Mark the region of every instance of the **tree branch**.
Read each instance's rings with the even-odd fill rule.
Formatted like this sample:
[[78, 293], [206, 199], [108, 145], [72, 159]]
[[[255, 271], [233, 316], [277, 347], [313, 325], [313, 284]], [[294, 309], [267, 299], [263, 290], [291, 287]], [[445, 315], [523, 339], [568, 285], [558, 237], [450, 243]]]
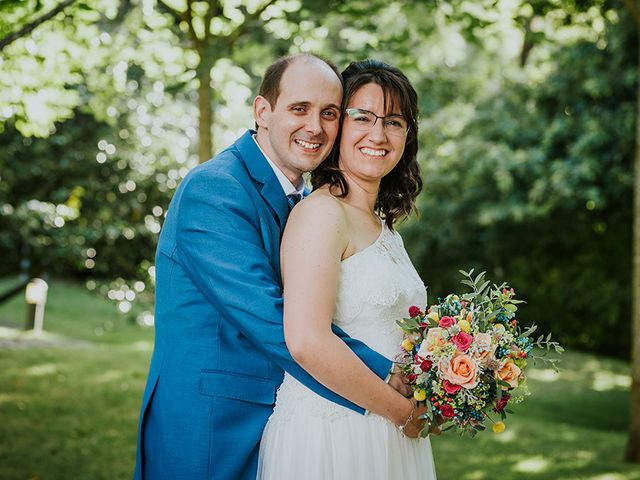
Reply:
[[209, 3], [209, 7], [206, 12], [204, 20], [204, 24], [205, 28], [204, 33], [204, 38], [203, 40], [205, 45], [208, 44], [211, 34], [210, 28], [212, 19], [222, 11], [222, 7], [219, 1], [212, 2], [214, 3]]
[[162, 11], [171, 15], [176, 23], [177, 27], [179, 24], [183, 19], [184, 21], [183, 14], [167, 4], [162, 0], [157, 0], [158, 5], [160, 6]]
[[532, 17], [528, 17], [524, 23], [524, 27], [523, 44], [520, 56], [520, 64], [521, 68], [524, 68], [530, 53], [534, 45], [533, 39], [531, 38], [532, 34], [531, 26], [533, 19]]
[[59, 13], [76, 1], [74, 0], [65, 0], [52, 10], [26, 25], [18, 31], [11, 34], [0, 40], [0, 51], [16, 40], [27, 35], [41, 24], [56, 16]]
[[240, 35], [244, 33], [248, 24], [259, 17], [270, 5], [274, 4], [278, 0], [270, 0], [260, 7], [254, 12], [247, 15], [243, 23], [237, 26], [225, 39], [228, 46], [232, 46]]
[[125, 17], [131, 8], [131, 0], [119, 0], [118, 12], [114, 23], [117, 25], [121, 25], [125, 18]]
[[[198, 36], [193, 25], [193, 13], [192, 8], [193, 4], [193, 0], [187, 0], [187, 8], [185, 14], [185, 19], [188, 24], [189, 31], [195, 48], [201, 53], [203, 42]], [[209, 26], [205, 24], [205, 30], [208, 30]]]

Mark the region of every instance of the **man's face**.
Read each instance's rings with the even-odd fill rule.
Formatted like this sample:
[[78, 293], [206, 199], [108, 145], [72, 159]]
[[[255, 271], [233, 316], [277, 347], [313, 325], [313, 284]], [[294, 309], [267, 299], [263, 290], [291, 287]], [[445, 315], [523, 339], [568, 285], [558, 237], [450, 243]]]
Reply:
[[329, 153], [337, 136], [342, 95], [342, 85], [335, 73], [325, 63], [313, 58], [301, 58], [293, 61], [284, 72], [280, 82], [280, 94], [273, 109], [265, 98], [258, 96], [254, 103], [254, 114], [259, 127], [257, 136], [258, 142], [268, 156], [295, 185], [303, 174], [316, 168]]

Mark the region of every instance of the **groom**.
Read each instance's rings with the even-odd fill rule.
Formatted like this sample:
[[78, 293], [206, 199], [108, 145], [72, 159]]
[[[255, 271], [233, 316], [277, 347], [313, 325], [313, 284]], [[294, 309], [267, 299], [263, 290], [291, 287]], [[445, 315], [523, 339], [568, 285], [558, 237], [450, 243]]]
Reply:
[[[249, 131], [223, 152], [190, 172], [177, 189], [163, 227], [156, 254], [155, 345], [140, 415], [135, 480], [182, 479], [255, 479], [260, 437], [274, 404], [276, 391], [285, 370], [320, 395], [362, 413], [362, 409], [322, 386], [294, 362], [286, 348], [283, 331], [279, 249], [282, 233], [291, 206], [305, 191], [301, 173], [312, 170], [329, 154], [338, 133], [342, 88], [340, 76], [335, 67], [315, 56], [305, 54], [278, 60], [267, 69], [253, 106], [258, 133]], [[382, 379], [388, 376], [392, 362], [336, 329], [347, 345]]]

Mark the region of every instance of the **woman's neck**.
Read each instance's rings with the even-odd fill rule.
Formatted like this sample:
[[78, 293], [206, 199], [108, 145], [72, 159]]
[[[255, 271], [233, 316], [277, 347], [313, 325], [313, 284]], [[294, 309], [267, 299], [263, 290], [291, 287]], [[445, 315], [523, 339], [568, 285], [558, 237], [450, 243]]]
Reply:
[[354, 178], [346, 172], [343, 173], [344, 178], [349, 188], [349, 194], [343, 199], [349, 204], [355, 207], [375, 215], [375, 207], [379, 191], [380, 181], [374, 182], [365, 182], [360, 179]]

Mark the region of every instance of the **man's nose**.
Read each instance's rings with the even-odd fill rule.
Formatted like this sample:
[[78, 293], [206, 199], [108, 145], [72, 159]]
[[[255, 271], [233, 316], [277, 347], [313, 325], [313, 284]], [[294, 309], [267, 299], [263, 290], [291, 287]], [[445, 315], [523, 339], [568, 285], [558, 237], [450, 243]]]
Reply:
[[322, 123], [321, 119], [320, 114], [313, 114], [309, 116], [306, 127], [308, 132], [314, 135], [319, 135], [322, 131]]

